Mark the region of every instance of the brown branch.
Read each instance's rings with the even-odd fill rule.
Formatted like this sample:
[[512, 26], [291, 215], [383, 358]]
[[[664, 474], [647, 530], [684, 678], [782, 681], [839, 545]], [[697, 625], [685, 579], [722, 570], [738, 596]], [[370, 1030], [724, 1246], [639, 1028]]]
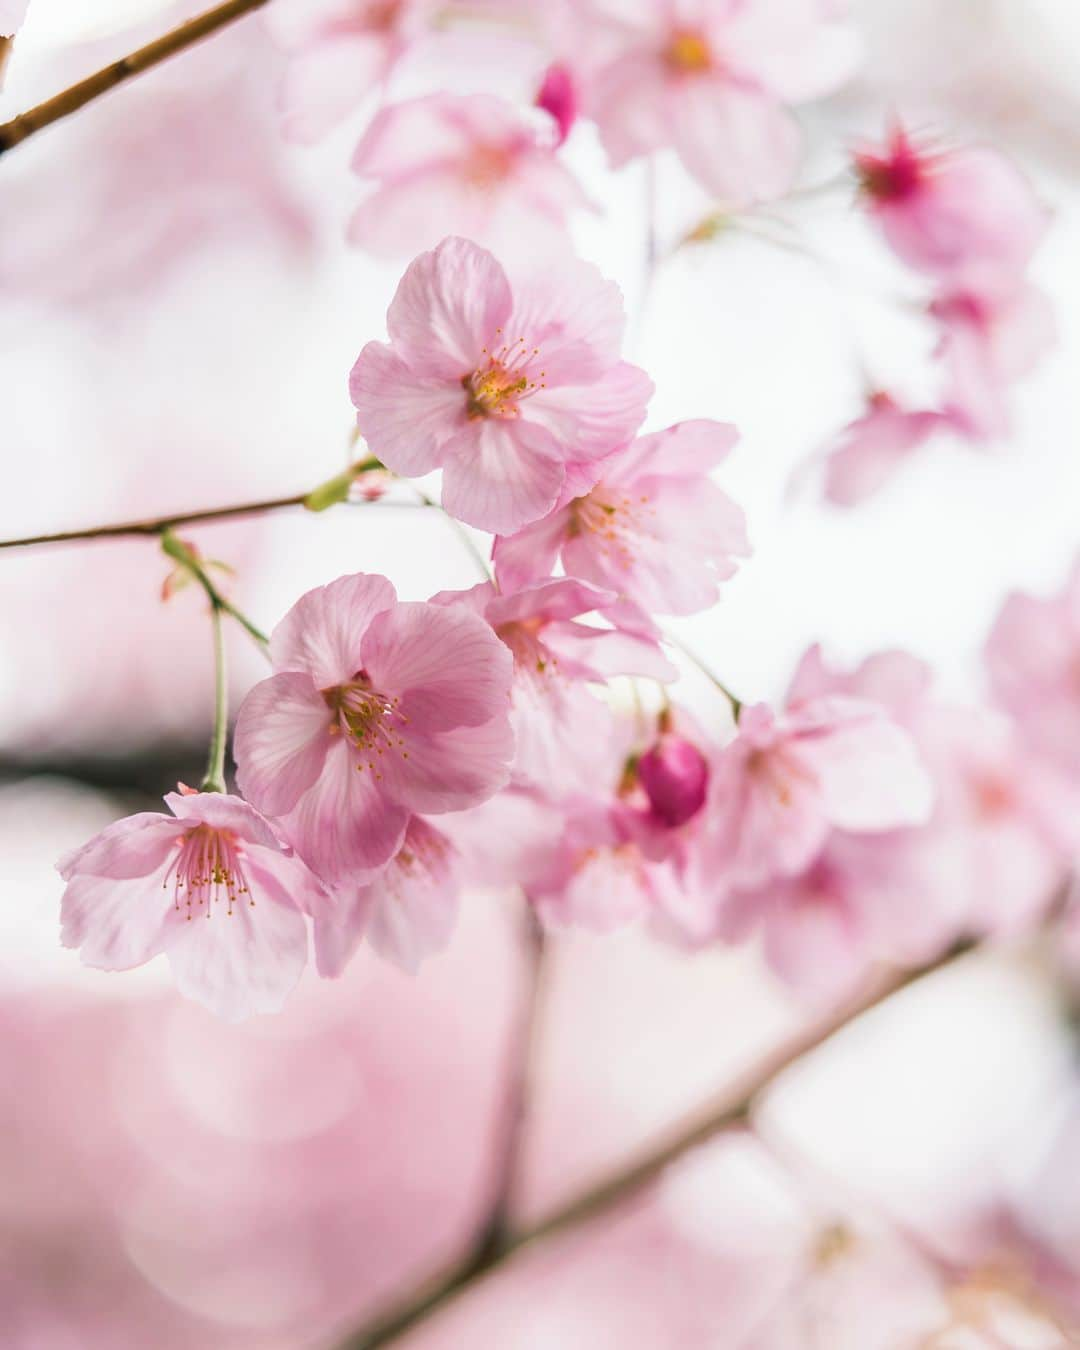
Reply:
[[0, 155], [11, 149], [45, 127], [75, 112], [93, 100], [131, 78], [149, 69], [247, 14], [264, 6], [269, 0], [225, 0], [225, 2], [187, 21], [168, 33], [98, 71], [0, 126]]
[[[333, 501], [343, 500], [341, 495], [318, 501], [325, 488], [357, 479], [364, 473], [379, 468], [378, 461], [368, 459], [358, 463], [336, 478], [314, 490], [288, 496], [119, 523], [4, 540], [0, 540], [0, 550], [23, 547], [81, 541], [102, 538], [159, 536], [179, 526], [230, 519], [302, 505], [312, 510], [321, 510]], [[413, 503], [386, 502], [371, 498], [355, 504], [413, 507]], [[435, 505], [426, 501], [422, 505]]]
[[910, 984], [945, 967], [973, 948], [973, 942], [961, 942], [918, 970], [888, 973], [876, 985], [822, 1020], [815, 1022], [764, 1058], [752, 1070], [681, 1121], [636, 1160], [616, 1170], [531, 1225], [507, 1233], [499, 1246], [488, 1251], [471, 1252], [466, 1258], [430, 1276], [406, 1296], [339, 1342], [338, 1350], [372, 1350], [390, 1344], [507, 1262], [515, 1254], [595, 1219], [642, 1190], [674, 1162], [722, 1132], [747, 1120], [758, 1097], [781, 1073], [854, 1020]]
[[523, 896], [522, 931], [524, 950], [521, 1005], [510, 1048], [507, 1086], [501, 1103], [492, 1191], [489, 1211], [474, 1252], [476, 1263], [485, 1262], [510, 1239], [512, 1216], [520, 1188], [525, 1136], [532, 1104], [532, 1088], [546, 975], [544, 934], [530, 902]]

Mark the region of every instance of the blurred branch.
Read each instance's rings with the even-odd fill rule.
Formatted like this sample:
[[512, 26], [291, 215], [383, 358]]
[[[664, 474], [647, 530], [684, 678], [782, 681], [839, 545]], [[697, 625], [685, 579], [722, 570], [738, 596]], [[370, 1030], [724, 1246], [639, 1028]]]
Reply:
[[0, 126], [0, 155], [11, 149], [45, 127], [75, 112], [90, 102], [129, 79], [140, 74], [247, 14], [264, 6], [269, 0], [227, 0], [210, 10], [187, 21], [168, 33], [98, 71]]
[[939, 971], [973, 949], [975, 943], [963, 940], [929, 963], [913, 971], [886, 973], [871, 989], [822, 1020], [818, 1020], [765, 1057], [751, 1071], [684, 1118], [636, 1160], [624, 1165], [532, 1224], [507, 1232], [498, 1248], [470, 1253], [467, 1257], [423, 1281], [414, 1291], [342, 1340], [337, 1350], [375, 1350], [398, 1339], [518, 1253], [595, 1219], [635, 1195], [660, 1176], [667, 1167], [722, 1132], [747, 1121], [758, 1097], [789, 1067], [855, 1020], [910, 984]]
[[530, 902], [523, 896], [522, 924], [524, 952], [521, 1007], [510, 1050], [509, 1079], [497, 1124], [499, 1135], [490, 1210], [473, 1254], [476, 1263], [487, 1263], [511, 1238], [511, 1217], [520, 1187], [525, 1136], [530, 1113], [541, 1007], [545, 982], [545, 953], [544, 934]]
[[[152, 536], [164, 535], [174, 527], [241, 517], [291, 507], [301, 506], [320, 512], [328, 503], [324, 494], [329, 484], [324, 484], [311, 491], [283, 497], [121, 523], [5, 540], [0, 540], [0, 550], [4, 549], [69, 542], [101, 538]], [[347, 472], [350, 481], [369, 471], [382, 470], [378, 460], [368, 459], [353, 466]], [[345, 479], [344, 473], [329, 482], [336, 485]], [[374, 499], [366, 504], [375, 504]]]

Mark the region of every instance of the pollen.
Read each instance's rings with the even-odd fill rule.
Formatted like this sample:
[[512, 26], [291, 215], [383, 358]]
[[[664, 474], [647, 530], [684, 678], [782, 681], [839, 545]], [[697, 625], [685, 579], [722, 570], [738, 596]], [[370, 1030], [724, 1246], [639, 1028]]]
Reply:
[[400, 712], [398, 696], [389, 696], [373, 688], [366, 672], [360, 671], [350, 683], [323, 690], [323, 698], [335, 718], [331, 731], [345, 736], [358, 753], [354, 767], [357, 772], [370, 771], [377, 780], [381, 778], [380, 765], [387, 754], [399, 754], [403, 759], [408, 758], [403, 730], [409, 720]]
[[249, 907], [255, 907], [243, 869], [243, 847], [233, 832], [203, 823], [187, 831], [179, 838], [177, 855], [163, 880], [163, 889], [168, 890], [171, 882], [176, 912], [184, 913], [189, 921], [196, 916], [210, 918], [223, 901], [225, 916], [231, 916], [235, 907], [246, 897]]
[[466, 416], [471, 420], [491, 417], [516, 418], [519, 414], [519, 403], [546, 386], [546, 371], [542, 369], [534, 374], [532, 368], [538, 364], [539, 348], [528, 346], [523, 336], [502, 345], [493, 352], [482, 348], [485, 364], [460, 379], [465, 393]]
[[682, 30], [674, 33], [664, 54], [669, 65], [680, 72], [693, 73], [709, 69], [713, 64], [711, 52], [708, 43], [703, 35], [692, 30]]

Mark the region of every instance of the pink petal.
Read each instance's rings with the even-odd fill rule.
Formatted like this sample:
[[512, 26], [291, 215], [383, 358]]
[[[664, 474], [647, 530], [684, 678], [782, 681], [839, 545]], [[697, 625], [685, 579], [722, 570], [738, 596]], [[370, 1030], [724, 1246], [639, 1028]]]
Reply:
[[621, 362], [587, 385], [566, 385], [538, 390], [524, 406], [524, 416], [547, 429], [556, 441], [577, 460], [587, 460], [605, 455], [630, 440], [644, 419], [649, 399], [654, 391], [653, 383], [643, 370], [626, 362]]
[[376, 615], [392, 607], [397, 599], [394, 587], [386, 578], [376, 574], [358, 573], [342, 577], [325, 586], [315, 588], [301, 597], [275, 629], [271, 637], [271, 653], [276, 671], [301, 671], [308, 674], [317, 689], [329, 688], [350, 681], [362, 667], [361, 644], [364, 633]]
[[158, 812], [145, 812], [126, 817], [109, 825], [87, 843], [64, 855], [57, 863], [57, 870], [65, 880], [70, 880], [77, 872], [121, 879], [145, 877], [164, 866], [173, 842], [183, 830], [183, 826]]
[[299, 144], [311, 144], [318, 140], [371, 96], [387, 68], [388, 56], [384, 43], [365, 34], [336, 35], [333, 40], [317, 41], [291, 58], [286, 69], [280, 96], [284, 133], [287, 139]]
[[800, 129], [786, 108], [764, 93], [719, 79], [688, 82], [673, 105], [675, 145], [687, 167], [724, 206], [743, 206], [778, 198], [789, 190], [794, 178], [802, 139]]
[[366, 932], [375, 895], [372, 886], [351, 884], [336, 892], [334, 905], [315, 917], [313, 928], [314, 946], [317, 972], [324, 978], [336, 979], [342, 975], [356, 952]]
[[508, 714], [476, 727], [464, 727], [434, 735], [411, 737], [406, 729], [405, 737], [409, 750], [407, 759], [398, 754], [386, 756], [380, 764], [384, 789], [411, 811], [428, 814], [462, 810], [480, 803], [508, 784], [514, 749], [514, 741]]
[[493, 545], [492, 556], [501, 588], [510, 591], [518, 589], [551, 574], [570, 520], [570, 512], [565, 508], [554, 510], [548, 515], [530, 525], [525, 526], [515, 534], [497, 537]]
[[662, 431], [640, 437], [604, 461], [602, 477], [605, 484], [628, 484], [649, 476], [701, 478], [725, 460], [740, 437], [734, 425], [706, 419], [691, 419], [671, 426]]
[[544, 632], [545, 643], [558, 658], [564, 673], [599, 681], [618, 675], [638, 676], [666, 683], [679, 679], [679, 671], [664, 654], [658, 643], [653, 639], [616, 630], [597, 629], [587, 625], [570, 623], [552, 623]]
[[544, 429], [521, 420], [486, 418], [471, 423], [446, 445], [442, 503], [448, 513], [470, 525], [495, 533], [509, 533], [545, 515], [556, 502], [565, 475], [558, 446]]
[[400, 714], [408, 721], [410, 734], [444, 731], [459, 726], [476, 726], [505, 711], [512, 669], [512, 657], [485, 621], [461, 606], [450, 608], [419, 603], [402, 603], [376, 617], [365, 636], [363, 646], [364, 665], [374, 685], [401, 697]]
[[497, 330], [507, 326], [511, 309], [510, 287], [502, 267], [490, 253], [466, 239], [451, 237], [442, 241], [435, 250], [418, 256], [405, 272], [386, 316], [391, 340], [409, 364], [429, 378], [459, 379], [480, 365], [484, 348], [497, 349]]
[[66, 947], [80, 949], [80, 958], [85, 965], [104, 970], [127, 970], [142, 965], [164, 949], [171, 931], [182, 919], [174, 908], [172, 892], [164, 886], [168, 857], [159, 855], [158, 867], [152, 873], [124, 878], [77, 872], [69, 882], [61, 902], [61, 942]]
[[586, 385], [618, 361], [626, 322], [622, 292], [616, 283], [603, 277], [597, 266], [575, 259], [523, 278], [515, 278], [512, 313], [506, 328], [511, 341], [522, 335], [528, 348], [539, 348], [536, 366], [543, 369], [548, 388], [556, 384]]
[[820, 732], [799, 738], [797, 745], [799, 759], [811, 766], [818, 779], [827, 817], [836, 828], [873, 831], [927, 823], [933, 807], [934, 787], [909, 734], [868, 703], [864, 714], [855, 700], [829, 699], [805, 706], [806, 715], [812, 716], [827, 703], [831, 725], [823, 725]]
[[421, 476], [438, 467], [445, 442], [464, 421], [465, 404], [460, 379], [464, 366], [453, 380], [417, 372], [382, 342], [369, 342], [362, 350], [350, 374], [349, 393], [357, 414], [357, 425], [373, 453], [393, 472], [406, 476]]
[[210, 917], [190, 919], [172, 928], [166, 952], [179, 991], [207, 1007], [222, 1018], [234, 1021], [254, 1013], [278, 1012], [301, 976], [307, 957], [307, 928], [302, 914], [294, 907], [270, 897], [272, 888], [266, 885], [260, 862], [253, 855], [247, 860], [254, 904], [237, 901], [229, 915], [221, 906], [211, 911]]
[[447, 837], [419, 818], [413, 817], [402, 851], [369, 887], [370, 909], [367, 937], [376, 952], [411, 974], [415, 974], [423, 960], [444, 950], [453, 934], [459, 906], [459, 891], [453, 864], [456, 855]]
[[307, 863], [326, 884], [334, 887], [360, 872], [380, 867], [394, 855], [403, 839], [410, 812], [388, 790], [389, 783], [377, 780], [365, 764], [359, 772], [356, 768], [357, 758], [340, 736], [330, 746], [322, 772], [289, 813], [278, 822], [289, 840]]
[[263, 680], [250, 691], [241, 706], [234, 735], [234, 753], [237, 765], [237, 778], [241, 791], [262, 811], [275, 817], [291, 810], [319, 776], [334, 743], [331, 736], [332, 718], [328, 707], [307, 674], [287, 672]]

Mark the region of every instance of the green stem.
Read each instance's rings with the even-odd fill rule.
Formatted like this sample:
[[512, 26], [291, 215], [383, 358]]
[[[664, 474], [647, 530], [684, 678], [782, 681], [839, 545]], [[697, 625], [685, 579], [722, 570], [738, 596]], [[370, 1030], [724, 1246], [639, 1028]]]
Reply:
[[664, 639], [679, 650], [718, 690], [730, 703], [734, 719], [737, 723], [744, 704], [720, 679], [706, 662], [682, 639], [669, 632], [664, 632]]
[[228, 721], [227, 669], [221, 606], [211, 601], [211, 612], [214, 646], [215, 672], [215, 708], [213, 729], [206, 773], [201, 785], [201, 791], [226, 793], [225, 774], [225, 757]]
[[161, 545], [165, 554], [182, 565], [202, 587], [212, 607], [216, 610], [227, 614], [241, 625], [265, 653], [270, 640], [254, 622], [222, 595], [192, 550], [167, 528], [161, 535]]

